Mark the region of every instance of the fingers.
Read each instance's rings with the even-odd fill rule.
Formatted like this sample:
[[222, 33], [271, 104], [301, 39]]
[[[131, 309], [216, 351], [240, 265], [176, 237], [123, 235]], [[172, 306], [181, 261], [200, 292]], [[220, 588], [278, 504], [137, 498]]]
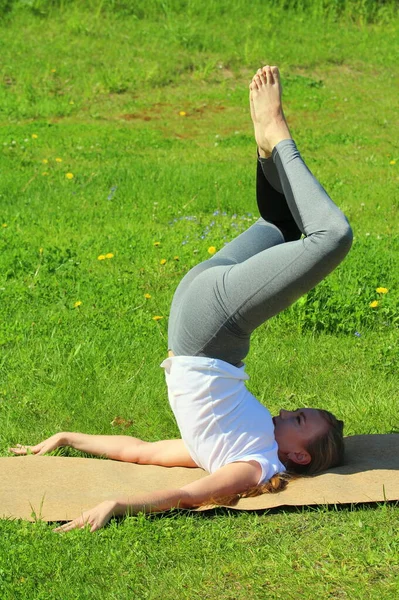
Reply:
[[113, 514], [114, 504], [113, 502], [105, 501], [91, 509], [82, 513], [79, 517], [61, 526], [54, 529], [53, 531], [57, 533], [63, 533], [75, 528], [83, 529], [86, 525], [90, 527], [90, 532], [94, 532], [104, 526], [109, 520]]
[[42, 454], [46, 451], [42, 444], [40, 444], [33, 446], [29, 446], [18, 444], [17, 445], [17, 446], [13, 448], [8, 448], [9, 452], [12, 452], [17, 455], [25, 455], [29, 453], [36, 454]]
[[32, 449], [32, 447], [28, 446], [24, 446], [20, 444], [17, 444], [17, 447], [13, 448], [8, 448], [8, 451], [13, 453], [17, 455], [26, 455], [28, 451]]
[[80, 517], [78, 518], [73, 520], [65, 524], [54, 529], [53, 528], [53, 532], [60, 533], [64, 533], [73, 529], [78, 528], [82, 529], [85, 527], [86, 523], [83, 518], [84, 517]]
[[78, 518], [73, 520], [65, 524], [54, 529], [52, 531], [56, 533], [65, 533], [73, 529], [83, 529], [87, 527], [90, 528], [91, 534], [99, 528], [98, 524], [94, 523], [90, 523], [89, 521], [85, 521], [83, 517]]
[[54, 450], [60, 446], [56, 443], [52, 442], [50, 437], [50, 439], [40, 443], [34, 446], [27, 446], [19, 444], [18, 443], [16, 447], [7, 449], [17, 455], [25, 455], [29, 453], [39, 456], [43, 455]]

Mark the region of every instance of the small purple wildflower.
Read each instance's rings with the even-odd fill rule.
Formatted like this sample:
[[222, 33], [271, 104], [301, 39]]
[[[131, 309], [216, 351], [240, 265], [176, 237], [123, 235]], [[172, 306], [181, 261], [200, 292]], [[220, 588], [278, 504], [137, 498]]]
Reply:
[[356, 331], [354, 334], [356, 337], [360, 338], [361, 337], [361, 333], [360, 333]]
[[107, 199], [110, 200], [112, 199], [117, 189], [117, 186], [113, 186], [112, 188], [111, 186], [111, 189]]

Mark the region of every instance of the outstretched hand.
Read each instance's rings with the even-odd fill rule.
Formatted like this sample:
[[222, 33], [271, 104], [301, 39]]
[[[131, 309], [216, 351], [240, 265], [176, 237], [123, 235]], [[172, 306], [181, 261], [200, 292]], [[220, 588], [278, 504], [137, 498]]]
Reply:
[[69, 531], [76, 528], [82, 529], [90, 525], [90, 532], [94, 532], [104, 526], [111, 518], [115, 507], [115, 501], [104, 501], [90, 510], [83, 512], [81, 516], [65, 524], [54, 529], [53, 532], [62, 533]]
[[[82, 513], [81, 516], [65, 524], [54, 529], [53, 531], [59, 533], [63, 533], [75, 528], [82, 529], [87, 526], [90, 526], [90, 531], [93, 532], [101, 528], [109, 521], [113, 514], [115, 507], [115, 501], [108, 500], [101, 503], [89, 510]], [[66, 445], [66, 439], [62, 433], [58, 433], [34, 446], [17, 444], [17, 447], [7, 449], [15, 455], [26, 455], [30, 453], [37, 456], [46, 454], [62, 446]]]
[[9, 452], [11, 452], [17, 455], [25, 455], [29, 453], [36, 455], [42, 455], [64, 445], [64, 442], [61, 434], [58, 433], [34, 446], [28, 446], [19, 444], [14, 448], [9, 448]]

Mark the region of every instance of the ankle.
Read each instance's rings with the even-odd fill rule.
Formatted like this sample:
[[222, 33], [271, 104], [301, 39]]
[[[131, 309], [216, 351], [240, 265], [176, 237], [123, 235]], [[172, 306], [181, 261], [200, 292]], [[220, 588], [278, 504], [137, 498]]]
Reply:
[[276, 135], [269, 138], [270, 146], [273, 150], [278, 144], [278, 143], [284, 140], [292, 139], [292, 137], [288, 131], [287, 133], [283, 134]]
[[258, 156], [262, 158], [266, 159], [271, 157], [271, 152], [267, 151], [268, 150], [263, 150], [259, 145], [258, 147]]

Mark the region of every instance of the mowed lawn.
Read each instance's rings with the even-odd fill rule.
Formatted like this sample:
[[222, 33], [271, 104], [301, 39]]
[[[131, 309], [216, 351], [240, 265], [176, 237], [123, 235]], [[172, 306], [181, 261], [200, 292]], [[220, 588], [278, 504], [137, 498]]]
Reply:
[[[151, 441], [180, 436], [167, 400], [163, 371], [158, 367], [166, 354], [169, 305], [177, 283], [190, 267], [205, 259], [256, 220], [255, 180], [256, 154], [248, 105], [248, 85], [254, 72], [265, 63], [281, 66], [285, 113], [306, 162], [350, 220], [355, 236], [352, 252], [332, 275], [295, 305], [256, 332], [247, 362], [250, 389], [272, 412], [304, 406], [327, 408], [345, 421], [345, 435], [397, 432], [399, 292], [397, 96], [397, 18], [391, 3], [377, 3], [381, 10], [367, 19], [369, 3], [313, 3], [308, 10], [283, 9], [275, 3], [220, 0], [201, 6], [193, 1], [86, 3], [72, 2], [51, 10], [44, 0], [2, 15], [0, 43], [0, 456], [9, 456], [7, 448], [18, 443], [34, 444], [58, 431], [132, 435]], [[0, 599], [85, 598], [130, 599], [237, 599], [394, 598], [399, 594], [398, 509], [395, 503], [376, 505], [297, 508], [240, 514], [223, 508], [203, 514], [180, 511], [115, 520], [96, 534], [77, 530], [63, 536], [52, 533], [52, 524], [0, 520]], [[74, 457], [79, 453], [63, 448], [57, 453]], [[333, 12], [336, 6], [348, 6], [341, 15]]]

